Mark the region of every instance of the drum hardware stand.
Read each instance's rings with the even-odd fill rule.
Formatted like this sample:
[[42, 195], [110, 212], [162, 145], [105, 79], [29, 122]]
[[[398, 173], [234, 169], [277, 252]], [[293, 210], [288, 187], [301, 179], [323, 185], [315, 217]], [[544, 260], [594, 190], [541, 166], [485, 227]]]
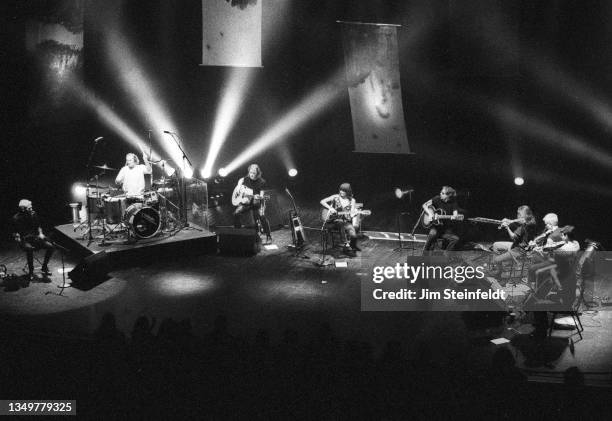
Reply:
[[[96, 213], [94, 215], [100, 216], [100, 209], [103, 208], [101, 201], [99, 183], [99, 176], [104, 175], [105, 171], [101, 173], [95, 175], [91, 180], [88, 176], [86, 191], [87, 219], [87, 229], [83, 236], [83, 239], [88, 238], [87, 247], [94, 241], [94, 237], [92, 233], [92, 214], [89, 204], [90, 190], [90, 186], [89, 181], [95, 180], [96, 197], [95, 202]], [[101, 225], [99, 223], [100, 218], [96, 218], [93, 225], [97, 226]], [[79, 226], [75, 228], [75, 231], [80, 228], [80, 224]], [[102, 229], [104, 233], [104, 226], [102, 223]], [[89, 174], [89, 168], [88, 171]]]
[[[94, 140], [94, 144], [89, 154], [86, 166], [86, 178], [87, 182], [86, 197], [86, 203], [89, 199], [89, 195], [90, 189], [89, 191], [90, 173], [92, 160], [95, 154], [99, 138]], [[88, 236], [88, 241], [87, 246], [89, 246], [93, 240], [93, 237], [91, 231], [91, 215], [90, 210], [88, 205], [88, 224], [88, 228], [87, 232]], [[98, 201], [99, 199], [98, 179], [98, 175], [95, 176], [96, 186], [96, 194], [98, 194]]]

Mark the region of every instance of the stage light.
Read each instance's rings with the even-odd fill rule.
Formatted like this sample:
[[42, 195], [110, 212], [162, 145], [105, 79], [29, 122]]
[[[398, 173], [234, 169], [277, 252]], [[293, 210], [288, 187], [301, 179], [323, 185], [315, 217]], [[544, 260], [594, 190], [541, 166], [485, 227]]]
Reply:
[[193, 177], [194, 172], [192, 168], [190, 167], [188, 167], [184, 169], [184, 174], [185, 178], [189, 179]]
[[288, 172], [289, 177], [290, 177], [294, 178], [293, 177], [297, 176], [298, 172], [297, 169], [293, 168], [291, 168]]
[[74, 195], [77, 199], [82, 199], [84, 201], [87, 190], [86, 186], [80, 183], [75, 183], [73, 186], [72, 191]]
[[518, 186], [522, 186], [524, 183], [524, 179], [521, 177], [515, 177], [514, 180], [514, 184]]
[[570, 134], [541, 120], [520, 111], [509, 105], [491, 103], [488, 108], [498, 120], [511, 127], [530, 136], [534, 139], [548, 144], [552, 148], [569, 152], [575, 157], [583, 157], [594, 163], [598, 164], [609, 169], [612, 168], [612, 155], [606, 150], [597, 147], [584, 139]]
[[228, 174], [228, 170], [227, 172], [226, 168], [220, 168], [218, 171], [219, 176], [224, 177], [226, 177]]
[[162, 135], [166, 130], [173, 133], [177, 131], [169, 113], [168, 108], [164, 106], [157, 92], [156, 85], [144, 71], [142, 66], [137, 62], [135, 52], [122, 36], [117, 31], [109, 31], [105, 41], [106, 51], [109, 58], [109, 62], [114, 68], [115, 74], [119, 76], [119, 80], [124, 90], [130, 94], [142, 119], [146, 122], [148, 127], [153, 128], [152, 133], [159, 136], [162, 147], [166, 153], [175, 162], [181, 162], [183, 155], [175, 141]]
[[67, 86], [76, 97], [92, 109], [103, 122], [118, 135], [135, 147], [140, 149], [144, 148], [145, 143], [143, 139], [118, 116], [105, 102], [98, 97], [79, 80], [74, 76], [67, 81]]
[[250, 87], [254, 72], [253, 68], [232, 68], [224, 89], [220, 103], [218, 107], [212, 136], [209, 149], [204, 166], [202, 170], [202, 177], [209, 178], [212, 174], [212, 169], [221, 148], [240, 113], [245, 102], [245, 97]]
[[346, 88], [344, 80], [344, 69], [334, 74], [328, 81], [315, 88], [313, 92], [306, 96], [295, 106], [259, 137], [230, 163], [224, 167], [228, 174], [243, 166], [259, 154], [285, 139], [292, 133], [296, 131], [317, 116], [327, 110], [330, 105], [340, 98], [346, 93]]

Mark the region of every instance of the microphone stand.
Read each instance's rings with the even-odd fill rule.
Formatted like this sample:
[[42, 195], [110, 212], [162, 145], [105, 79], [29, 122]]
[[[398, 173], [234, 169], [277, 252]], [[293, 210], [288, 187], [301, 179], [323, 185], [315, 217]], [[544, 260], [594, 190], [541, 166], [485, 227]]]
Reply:
[[45, 295], [52, 294], [65, 297], [63, 294], [64, 289], [72, 286], [71, 284], [67, 284], [66, 281], [65, 259], [65, 255], [69, 250], [53, 241], [50, 239], [48, 239], [53, 246], [55, 248], [60, 250], [61, 259], [62, 267], [62, 276], [63, 280], [61, 285], [56, 286], [62, 290], [57, 294], [50, 291], [46, 292]]
[[325, 230], [326, 225], [328, 222], [332, 212], [328, 212], [327, 216], [323, 222], [321, 227], [320, 232], [322, 247], [322, 255], [318, 264], [318, 266], [324, 267], [333, 264], [333, 262], [327, 260], [327, 255], [328, 245], [327, 234]]
[[[402, 215], [410, 215], [410, 212], [401, 212], [401, 205], [402, 201], [401, 200], [404, 194], [401, 196], [397, 196], [400, 201], [399, 207], [397, 215], [397, 227], [398, 243], [398, 247], [394, 248], [393, 251], [400, 251], [406, 249], [410, 249], [414, 252], [414, 232], [417, 226], [412, 230], [411, 234], [413, 242], [412, 243], [412, 248], [404, 247], [402, 243], [401, 228], [401, 219]], [[409, 203], [412, 204], [412, 190], [408, 190], [409, 198]], [[418, 220], [417, 223], [418, 225]]]
[[172, 132], [166, 132], [170, 135], [177, 145], [182, 154], [181, 182], [180, 192], [181, 202], [181, 211], [180, 216], [182, 228], [179, 231], [183, 229], [193, 229], [199, 231], [203, 230], [190, 226], [190, 225], [187, 219], [186, 198], [185, 165], [187, 162], [193, 169], [193, 165], [187, 156], [186, 153], [182, 147], [177, 134]]
[[[95, 153], [97, 147], [98, 141], [94, 141], [94, 145], [90, 152], [86, 166], [86, 178], [87, 182], [85, 202], [87, 206], [88, 232], [89, 237], [88, 238], [87, 248], [93, 240], [91, 224], [91, 209], [89, 209], [89, 204], [88, 202], [90, 193], [90, 189], [89, 185], [90, 181], [90, 177], [91, 163]], [[96, 185], [98, 179], [96, 175]], [[98, 190], [95, 194], [99, 194]]]

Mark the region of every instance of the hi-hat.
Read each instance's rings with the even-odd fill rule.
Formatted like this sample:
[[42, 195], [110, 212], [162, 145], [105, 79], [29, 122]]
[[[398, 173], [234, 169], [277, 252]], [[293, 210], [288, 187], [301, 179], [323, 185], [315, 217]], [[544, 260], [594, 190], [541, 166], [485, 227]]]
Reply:
[[117, 171], [117, 169], [113, 168], [110, 167], [105, 164], [101, 166], [94, 166], [94, 168], [98, 168], [104, 170]]

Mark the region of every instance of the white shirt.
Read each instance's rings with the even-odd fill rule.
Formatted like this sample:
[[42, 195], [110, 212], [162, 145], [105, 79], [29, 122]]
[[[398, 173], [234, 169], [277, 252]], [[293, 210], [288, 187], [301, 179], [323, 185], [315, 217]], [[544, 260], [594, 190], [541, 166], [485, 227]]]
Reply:
[[144, 165], [139, 164], [131, 168], [126, 165], [120, 171], [116, 179], [116, 184], [122, 184], [123, 191], [128, 195], [140, 195], [144, 193], [145, 189], [145, 174], [151, 174], [151, 169]]

